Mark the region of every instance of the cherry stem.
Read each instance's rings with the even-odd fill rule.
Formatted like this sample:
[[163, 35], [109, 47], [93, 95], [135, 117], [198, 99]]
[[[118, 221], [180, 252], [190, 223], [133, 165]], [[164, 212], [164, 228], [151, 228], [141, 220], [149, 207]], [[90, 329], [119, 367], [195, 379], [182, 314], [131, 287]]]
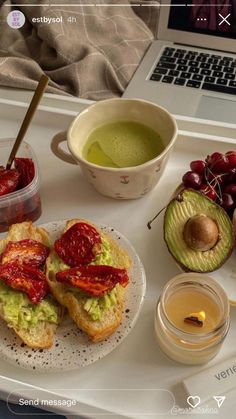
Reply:
[[[222, 201], [222, 193], [220, 184], [218, 180], [218, 176], [224, 176], [228, 174], [226, 173], [224, 173], [220, 175], [215, 176], [213, 172], [212, 172], [210, 168], [207, 168], [206, 172], [205, 170], [205, 176], [208, 186], [210, 186], [211, 187], [214, 182], [216, 182], [218, 189], [218, 194], [216, 191], [217, 198], [218, 198], [221, 203]], [[213, 177], [213, 178], [209, 183], [208, 179], [208, 176], [210, 173]], [[209, 173], [206, 173], [207, 172]], [[214, 186], [215, 188], [215, 185]]]
[[154, 218], [149, 221], [148, 220], [147, 226], [149, 230], [151, 229], [151, 225], [153, 222], [162, 212], [164, 210], [168, 207], [166, 206], [162, 208], [154, 217]]

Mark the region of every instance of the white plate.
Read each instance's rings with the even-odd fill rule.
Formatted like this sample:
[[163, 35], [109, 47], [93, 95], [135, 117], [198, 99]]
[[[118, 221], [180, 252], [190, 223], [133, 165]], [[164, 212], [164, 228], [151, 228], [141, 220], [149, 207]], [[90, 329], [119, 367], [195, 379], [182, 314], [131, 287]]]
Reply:
[[[21, 367], [27, 368], [39, 371], [48, 370], [54, 371], [67, 370], [84, 367], [102, 358], [118, 346], [129, 333], [134, 326], [139, 314], [144, 299], [146, 287], [146, 280], [144, 268], [137, 254], [132, 246], [126, 238], [112, 228], [102, 225], [98, 225], [101, 229], [109, 233], [120, 244], [122, 248], [126, 249], [132, 260], [132, 266], [129, 273], [130, 282], [127, 288], [126, 300], [125, 305], [122, 322], [118, 329], [112, 336], [100, 343], [91, 343], [85, 334], [79, 330], [75, 324], [66, 316], [62, 323], [58, 328], [54, 340], [54, 344], [51, 349], [39, 350], [31, 349], [24, 345], [11, 329], [6, 326], [5, 322], [1, 322], [0, 354], [2, 358]], [[47, 223], [42, 225], [50, 234], [53, 241], [64, 231], [65, 220]]]

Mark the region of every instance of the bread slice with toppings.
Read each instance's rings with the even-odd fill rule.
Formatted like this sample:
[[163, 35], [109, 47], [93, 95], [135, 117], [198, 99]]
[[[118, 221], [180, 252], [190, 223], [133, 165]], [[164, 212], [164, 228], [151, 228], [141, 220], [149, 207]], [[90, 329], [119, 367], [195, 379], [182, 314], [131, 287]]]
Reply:
[[[75, 322], [79, 328], [85, 332], [93, 342], [99, 342], [110, 336], [117, 328], [121, 322], [123, 309], [125, 300], [126, 289], [118, 283], [111, 291], [100, 297], [91, 297], [77, 288], [69, 286], [56, 280], [56, 273], [63, 271], [69, 268], [60, 258], [53, 249], [47, 260], [46, 267], [46, 276], [52, 293], [59, 303], [67, 308], [70, 316]], [[89, 221], [78, 219], [73, 219], [66, 223], [65, 232], [76, 223], [85, 223], [95, 228], [100, 234], [102, 241], [102, 248], [101, 252], [92, 263], [94, 265], [107, 265], [123, 269], [129, 269], [131, 265], [131, 261], [130, 257], [125, 250], [121, 248], [113, 238], [109, 234], [105, 233]]]
[[0, 240], [0, 253], [1, 255], [9, 241], [17, 242], [18, 241], [26, 239], [29, 239], [37, 241], [49, 247], [50, 247], [51, 243], [51, 241], [48, 233], [44, 228], [35, 226], [33, 224], [31, 221], [28, 221], [20, 223], [14, 224], [10, 227], [7, 235], [4, 239]]
[[[56, 329], [62, 318], [64, 309], [54, 299], [51, 295], [47, 295], [39, 304], [33, 304], [24, 292], [13, 289], [4, 283], [0, 277], [0, 317], [7, 323], [8, 327], [13, 329], [26, 345], [32, 348], [50, 348], [53, 343], [53, 339]], [[30, 222], [23, 222], [11, 226], [5, 239], [0, 240], [0, 255], [3, 253], [8, 243], [11, 241], [15, 242], [28, 239], [36, 241], [50, 247], [50, 239], [46, 230], [40, 227], [36, 227]]]

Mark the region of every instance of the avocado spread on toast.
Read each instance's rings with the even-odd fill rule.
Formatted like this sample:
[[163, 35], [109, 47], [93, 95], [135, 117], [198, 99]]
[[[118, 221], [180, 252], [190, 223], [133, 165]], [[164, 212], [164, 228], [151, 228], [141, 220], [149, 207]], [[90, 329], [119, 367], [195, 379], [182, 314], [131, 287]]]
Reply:
[[0, 284], [0, 306], [2, 306], [4, 317], [8, 324], [16, 328], [25, 329], [29, 329], [37, 325], [39, 321], [44, 321], [57, 324], [58, 322], [58, 308], [56, 303], [49, 297], [47, 297], [38, 304], [32, 304], [25, 293], [14, 290], [2, 282]]

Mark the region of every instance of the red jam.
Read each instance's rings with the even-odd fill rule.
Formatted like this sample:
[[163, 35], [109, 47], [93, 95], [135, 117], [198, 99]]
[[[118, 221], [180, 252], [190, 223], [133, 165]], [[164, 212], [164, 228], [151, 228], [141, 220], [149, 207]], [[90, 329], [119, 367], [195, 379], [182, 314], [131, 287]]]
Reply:
[[[35, 221], [41, 216], [41, 201], [38, 186], [31, 184], [31, 183], [35, 178], [35, 164], [33, 160], [29, 158], [16, 158], [14, 162], [14, 169], [7, 170], [2, 166], [0, 166], [0, 233], [8, 230], [9, 226], [12, 224], [24, 221]], [[11, 194], [14, 192], [19, 192], [19, 195]]]

